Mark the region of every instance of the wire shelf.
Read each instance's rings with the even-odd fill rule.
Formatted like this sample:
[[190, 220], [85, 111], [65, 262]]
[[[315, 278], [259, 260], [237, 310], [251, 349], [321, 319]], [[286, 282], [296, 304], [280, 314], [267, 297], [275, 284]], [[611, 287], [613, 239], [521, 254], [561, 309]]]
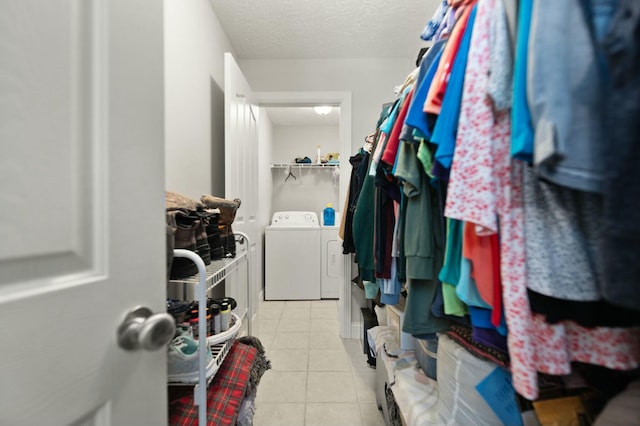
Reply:
[[[226, 258], [212, 261], [211, 264], [205, 266], [206, 276], [205, 281], [207, 284], [207, 292], [213, 288], [243, 264], [247, 253], [246, 249], [236, 253], [236, 257], [232, 258]], [[178, 279], [173, 279], [168, 282], [174, 284], [199, 284], [200, 280], [198, 273], [189, 277]]]
[[292, 167], [307, 169], [317, 169], [330, 168], [334, 168], [339, 166], [339, 164], [334, 164], [324, 163], [320, 164], [314, 163], [295, 163], [287, 164], [282, 163], [278, 164], [272, 164], [271, 167], [272, 169], [276, 169]]

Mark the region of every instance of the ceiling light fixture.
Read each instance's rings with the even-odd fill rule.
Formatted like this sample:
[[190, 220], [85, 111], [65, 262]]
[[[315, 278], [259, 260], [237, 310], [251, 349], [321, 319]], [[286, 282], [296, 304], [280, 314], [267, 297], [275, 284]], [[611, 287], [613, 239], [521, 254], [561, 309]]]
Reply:
[[329, 114], [331, 112], [332, 108], [331, 106], [315, 106], [314, 109], [315, 113], [322, 116], [325, 115]]

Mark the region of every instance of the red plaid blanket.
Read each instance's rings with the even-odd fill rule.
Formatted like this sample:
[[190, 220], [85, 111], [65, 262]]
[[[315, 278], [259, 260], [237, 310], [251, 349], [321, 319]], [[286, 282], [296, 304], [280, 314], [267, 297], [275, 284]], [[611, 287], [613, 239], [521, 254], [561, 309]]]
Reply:
[[[250, 374], [257, 352], [255, 347], [235, 342], [217, 373], [208, 389], [207, 396], [207, 426], [230, 425], [235, 425], [239, 410], [245, 397], [246, 389], [250, 378]], [[193, 426], [198, 425], [198, 407], [193, 404], [193, 387], [169, 387], [169, 426]]]

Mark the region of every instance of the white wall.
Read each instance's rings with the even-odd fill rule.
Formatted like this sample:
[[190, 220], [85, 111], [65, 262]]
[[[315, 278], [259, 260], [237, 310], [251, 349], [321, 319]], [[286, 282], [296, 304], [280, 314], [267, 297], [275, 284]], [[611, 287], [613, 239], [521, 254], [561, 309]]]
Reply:
[[321, 153], [323, 156], [329, 152], [340, 152], [339, 130], [339, 126], [275, 126], [275, 140], [271, 150], [271, 163], [292, 163], [296, 157], [303, 157], [308, 156], [315, 164], [316, 160], [317, 146], [320, 145]]
[[339, 182], [332, 177], [333, 168], [315, 169], [299, 169], [292, 165], [291, 172], [297, 179], [290, 178], [285, 183], [285, 169], [273, 169], [273, 203], [272, 207], [273, 211], [314, 211], [318, 215], [318, 219], [322, 222], [322, 213], [327, 203], [331, 203], [336, 211], [341, 210], [343, 204], [339, 202]]
[[[272, 187], [273, 197], [272, 212], [293, 210], [316, 211], [320, 220], [323, 209], [327, 203], [332, 203], [336, 210], [341, 210], [341, 204], [339, 198], [339, 180], [334, 177], [335, 168], [311, 169], [302, 169], [292, 165], [291, 170], [296, 179], [290, 178], [285, 182], [286, 174], [286, 169], [272, 169]], [[274, 139], [271, 151], [271, 162], [288, 164], [293, 162], [295, 158], [308, 156], [315, 163], [317, 154], [317, 146], [320, 145], [322, 156], [327, 152], [340, 152], [339, 127], [335, 126], [274, 126]]]
[[233, 50], [216, 16], [207, 0], [165, 0], [165, 141], [166, 189], [196, 198], [204, 194], [224, 195], [224, 52]]
[[394, 87], [403, 83], [406, 77], [415, 67], [415, 58], [405, 59], [320, 59], [298, 60], [240, 60], [239, 64], [252, 87], [256, 91], [272, 92], [277, 91], [293, 92], [300, 91], [348, 91], [352, 93], [352, 152], [362, 145], [366, 136], [374, 131], [382, 104], [395, 99]]

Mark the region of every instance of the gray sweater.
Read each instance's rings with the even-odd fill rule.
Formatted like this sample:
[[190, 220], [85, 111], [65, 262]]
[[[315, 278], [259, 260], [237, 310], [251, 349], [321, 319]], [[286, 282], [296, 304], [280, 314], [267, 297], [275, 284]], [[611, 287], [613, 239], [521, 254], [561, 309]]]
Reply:
[[[534, 162], [541, 177], [559, 185], [583, 191], [602, 192], [604, 169], [602, 159], [603, 151], [602, 106], [602, 70], [599, 64], [595, 39], [604, 36], [615, 7], [615, 0], [590, 0], [593, 19], [589, 22], [590, 11], [585, 10], [582, 0], [535, 0], [529, 42], [528, 96], [535, 135], [534, 144]], [[596, 29], [592, 35], [591, 24]]]

